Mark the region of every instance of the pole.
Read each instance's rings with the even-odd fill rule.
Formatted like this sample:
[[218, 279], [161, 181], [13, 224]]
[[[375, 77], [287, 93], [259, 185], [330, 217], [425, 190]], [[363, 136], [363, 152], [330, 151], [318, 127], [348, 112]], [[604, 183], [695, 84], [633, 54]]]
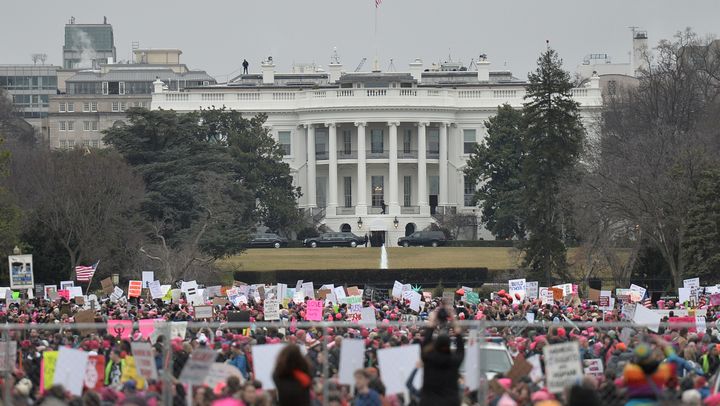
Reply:
[[322, 347], [324, 360], [323, 365], [323, 406], [329, 405], [329, 354], [327, 344], [327, 339], [328, 335], [327, 332], [327, 328], [323, 330], [322, 341]]
[[374, 36], [375, 54], [373, 70], [375, 71], [379, 71], [378, 48], [377, 34], [378, 18], [378, 11], [379, 7], [377, 2], [375, 2], [374, 25]]
[[477, 343], [478, 347], [478, 353], [480, 370], [479, 371], [480, 385], [478, 389], [478, 401], [479, 405], [486, 405], [487, 397], [487, 378], [485, 374], [485, 361], [482, 355], [482, 347], [485, 341], [485, 324], [484, 320], [480, 320]]
[[163, 330], [164, 331], [163, 352], [163, 374], [162, 378], [163, 382], [162, 399], [162, 404], [165, 406], [173, 406], [173, 399], [171, 386], [173, 379], [173, 363], [172, 350], [170, 341], [171, 335], [171, 327], [170, 322], [165, 322]]
[[4, 347], [5, 359], [3, 375], [4, 382], [3, 395], [3, 400], [5, 405], [11, 405], [11, 393], [12, 385], [10, 381], [11, 371], [12, 366], [10, 364], [12, 358], [10, 351], [10, 343], [8, 331], [8, 325], [6, 324], [3, 329], [2, 335], [4, 342]]

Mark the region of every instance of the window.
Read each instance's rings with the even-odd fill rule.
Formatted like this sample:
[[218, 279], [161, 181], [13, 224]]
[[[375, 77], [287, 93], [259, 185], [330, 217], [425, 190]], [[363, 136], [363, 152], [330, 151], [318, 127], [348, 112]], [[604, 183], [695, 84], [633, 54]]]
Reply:
[[67, 148], [67, 141], [65, 140], [60, 140], [59, 143], [60, 148], [65, 149]]
[[59, 131], [66, 131], [66, 122], [64, 121], [59, 121]]
[[384, 203], [384, 180], [383, 176], [371, 176], [371, 203], [373, 207], [382, 207]]
[[108, 88], [109, 90], [108, 83], [109, 82], [102, 82], [102, 94], [104, 95], [108, 95], [109, 93]]
[[351, 155], [352, 153], [352, 135], [350, 130], [343, 130], [343, 151], [342, 151], [344, 155]]
[[126, 103], [127, 102], [120, 102], [120, 111], [124, 112], [125, 111], [127, 106]]
[[98, 148], [99, 146], [99, 140], [93, 140], [90, 142], [90, 146], [94, 148]]
[[471, 154], [474, 150], [476, 143], [477, 145], [476, 134], [476, 129], [464, 129], [463, 132], [463, 154]]
[[403, 201], [403, 205], [407, 207], [412, 205], [412, 177], [410, 176], [404, 176], [403, 188], [404, 192]]
[[405, 129], [403, 135], [403, 151], [406, 155], [411, 153], [412, 139], [412, 130], [410, 129]]
[[98, 122], [96, 121], [92, 121], [91, 124], [91, 130], [93, 131], [97, 131], [98, 129]]
[[67, 124], [67, 130], [70, 131], [74, 131], [74, 121], [68, 121]]
[[90, 125], [91, 127], [90, 121], [85, 121], [83, 122], [84, 126], [84, 128], [83, 126], [84, 131], [90, 131]]
[[119, 110], [119, 102], [115, 101], [113, 101], [111, 105], [111, 108], [112, 112], [118, 112]]
[[67, 103], [67, 112], [74, 112], [74, 103]]
[[291, 131], [278, 131], [278, 141], [280, 145], [283, 155], [287, 156], [291, 155], [292, 150], [291, 149]]
[[321, 208], [325, 208], [327, 205], [327, 178], [318, 176], [316, 179], [316, 199], [317, 207]]
[[93, 112], [97, 112], [98, 103], [96, 102], [91, 102], [90, 111]]
[[328, 155], [328, 134], [327, 130], [323, 129], [317, 129], [315, 136], [315, 147], [316, 157], [322, 159], [327, 159]]
[[90, 141], [88, 140], [84, 140], [81, 142], [81, 146], [86, 147], [88, 147], [90, 145]]
[[439, 128], [429, 128], [427, 135], [427, 152], [434, 154], [439, 154]]
[[83, 112], [89, 112], [90, 110], [90, 103], [88, 102], [84, 102], [83, 105]]
[[75, 140], [68, 140], [68, 148], [74, 148], [75, 146]]
[[119, 82], [119, 93], [120, 95], [124, 95], [125, 93], [125, 82]]
[[432, 175], [428, 177], [429, 183], [429, 195], [439, 195], [439, 176], [432, 176]]
[[371, 132], [371, 153], [377, 154], [381, 154], [384, 150], [383, 137], [383, 131], [379, 129], [372, 129]]
[[352, 178], [350, 177], [344, 177], [343, 179], [344, 191], [344, 207], [352, 207]]
[[59, 103], [59, 112], [65, 112], [66, 110], [66, 103]]
[[473, 206], [473, 202], [475, 194], [476, 185], [474, 180], [468, 176], [464, 176], [464, 206], [468, 207]]
[[607, 84], [607, 93], [610, 95], [615, 95], [617, 91], [617, 81], [615, 80], [609, 80]]

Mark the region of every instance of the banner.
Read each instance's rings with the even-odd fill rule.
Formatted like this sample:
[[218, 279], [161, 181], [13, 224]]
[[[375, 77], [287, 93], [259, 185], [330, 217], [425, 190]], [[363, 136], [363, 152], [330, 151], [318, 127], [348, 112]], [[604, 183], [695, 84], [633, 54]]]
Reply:
[[25, 289], [34, 287], [33, 262], [32, 255], [9, 255], [8, 258], [9, 269], [10, 289]]

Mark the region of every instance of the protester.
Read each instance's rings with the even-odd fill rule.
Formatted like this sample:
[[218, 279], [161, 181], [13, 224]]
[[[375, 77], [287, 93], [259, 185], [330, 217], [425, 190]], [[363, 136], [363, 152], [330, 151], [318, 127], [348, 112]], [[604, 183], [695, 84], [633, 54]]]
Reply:
[[273, 376], [273, 380], [277, 389], [278, 397], [279, 406], [310, 406], [310, 388], [312, 381], [310, 370], [310, 365], [300, 351], [299, 347], [291, 344], [286, 346], [278, 355]]
[[[430, 406], [440, 404], [449, 405], [459, 405], [460, 401], [458, 385], [459, 373], [459, 368], [464, 358], [464, 345], [462, 332], [458, 326], [449, 327], [452, 315], [443, 304], [438, 310], [431, 313], [428, 326], [425, 328], [421, 356], [424, 368], [423, 383], [420, 398], [420, 405]], [[448, 329], [453, 329], [456, 351], [451, 351], [451, 338]], [[440, 328], [438, 336], [433, 341], [433, 334], [436, 328]]]

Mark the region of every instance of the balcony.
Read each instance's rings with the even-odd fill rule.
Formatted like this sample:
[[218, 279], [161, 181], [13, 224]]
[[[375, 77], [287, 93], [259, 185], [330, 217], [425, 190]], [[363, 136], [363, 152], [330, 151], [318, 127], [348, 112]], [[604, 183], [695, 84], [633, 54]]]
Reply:
[[439, 159], [439, 151], [426, 150], [426, 158], [429, 159]]
[[416, 150], [398, 150], [397, 155], [398, 159], [417, 159], [418, 155], [418, 151]]
[[329, 152], [327, 151], [316, 151], [315, 156], [317, 161], [318, 160], [328, 160], [329, 158]]
[[336, 215], [355, 215], [355, 208], [354, 206], [351, 206], [347, 207], [336, 207]]
[[343, 149], [337, 151], [337, 158], [340, 159], [357, 159], [357, 151], [355, 150], [347, 150]]
[[367, 159], [385, 159], [389, 158], [389, 152], [388, 150], [384, 150], [382, 151], [369, 149], [366, 151], [366, 155]]
[[367, 212], [370, 216], [371, 215], [383, 214], [383, 208], [381, 207], [372, 206], [367, 208]]
[[401, 214], [420, 214], [420, 207], [418, 206], [401, 206]]

